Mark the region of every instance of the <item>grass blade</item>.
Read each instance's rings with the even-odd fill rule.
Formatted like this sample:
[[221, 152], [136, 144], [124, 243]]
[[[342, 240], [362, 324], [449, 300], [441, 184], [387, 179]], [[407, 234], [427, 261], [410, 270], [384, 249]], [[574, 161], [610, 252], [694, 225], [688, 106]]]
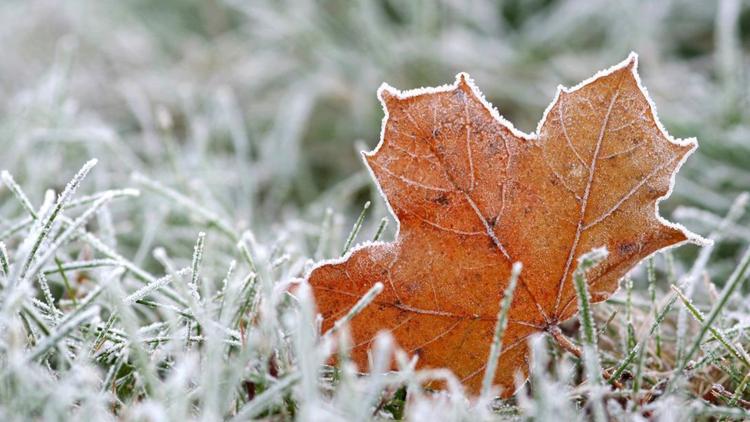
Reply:
[[373, 238], [373, 242], [379, 241], [388, 224], [388, 219], [385, 217], [381, 219], [381, 220]]
[[739, 264], [730, 277], [726, 284], [718, 301], [714, 306], [711, 312], [705, 320], [701, 329], [680, 365], [680, 369], [684, 369], [688, 362], [697, 351], [703, 339], [708, 331], [712, 329], [713, 324], [728, 301], [731, 296], [741, 283], [745, 280], [750, 263], [750, 247], [742, 257]]
[[639, 341], [634, 348], [633, 347], [617, 366], [609, 380], [610, 383], [613, 383], [619, 379], [627, 368], [631, 365], [633, 361], [643, 347], [644, 348], [647, 342], [653, 335], [659, 327], [670, 311], [677, 299], [676, 294], [672, 294], [667, 300], [667, 302], [655, 318], [649, 330], [648, 335]]
[[28, 362], [36, 360], [49, 350], [54, 347], [63, 339], [82, 324], [91, 319], [98, 313], [98, 309], [89, 309], [85, 311], [78, 313], [74, 316], [60, 322], [60, 324], [56, 326], [54, 331], [49, 335], [41, 339], [39, 344], [31, 351], [28, 354], [25, 359]]
[[341, 254], [342, 256], [346, 254], [349, 249], [356, 238], [360, 230], [365, 217], [366, 213], [372, 203], [368, 200], [364, 205], [362, 210], [357, 219], [352, 229], [347, 238]]
[[[732, 356], [743, 362], [746, 366], [750, 367], [750, 360], [748, 360], [744, 351], [741, 352], [741, 346], [735, 347], [722, 331], [712, 325], [708, 325], [708, 330], [716, 340], [720, 342]], [[701, 325], [705, 325], [705, 318], [701, 311], [694, 306], [690, 300], [677, 286], [673, 285], [671, 289], [676, 293], [683, 303], [694, 317]]]
[[196, 304], [200, 303], [201, 299], [199, 291], [200, 268], [203, 257], [206, 233], [200, 232], [196, 243], [194, 249], [191, 266], [191, 280], [189, 284], [190, 292]]
[[499, 308], [496, 326], [484, 376], [482, 384], [481, 396], [486, 398], [489, 396], [495, 375], [499, 357], [501, 353], [504, 334], [507, 324], [508, 316], [517, 282], [522, 268], [522, 263], [518, 262], [513, 264], [510, 278], [506, 288]]
[[18, 275], [17, 280], [24, 280], [28, 271], [41, 244], [46, 238], [53, 224], [57, 218], [64, 205], [68, 202], [90, 170], [96, 165], [97, 160], [90, 160], [84, 165], [68, 184], [57, 200], [51, 211], [42, 224], [42, 228], [34, 242], [29, 253], [24, 262]]
[[5, 243], [0, 242], [0, 270], [4, 276], [8, 277], [10, 272], [9, 268], [9, 264], [8, 255]]
[[332, 328], [327, 331], [323, 336], [329, 336], [334, 334], [340, 330], [343, 326], [347, 324], [376, 298], [383, 291], [384, 287], [381, 282], [376, 282], [355, 304], [347, 313], [346, 315], [335, 322]]
[[607, 420], [601, 393], [603, 386], [602, 370], [598, 352], [596, 330], [591, 308], [591, 301], [585, 274], [608, 255], [606, 249], [596, 249], [581, 256], [578, 261], [578, 266], [573, 276], [579, 305], [579, 320], [581, 324], [581, 336], [584, 366], [587, 378], [592, 388], [590, 400], [593, 406], [594, 418], [597, 422], [602, 422]]

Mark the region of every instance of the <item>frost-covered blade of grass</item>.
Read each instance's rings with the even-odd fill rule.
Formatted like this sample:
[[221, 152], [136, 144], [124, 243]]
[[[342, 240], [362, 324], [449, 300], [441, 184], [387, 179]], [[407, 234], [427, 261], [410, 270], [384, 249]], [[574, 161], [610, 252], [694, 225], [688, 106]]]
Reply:
[[598, 349], [598, 339], [596, 333], [596, 328], [591, 309], [591, 298], [586, 277], [586, 272], [608, 256], [606, 249], [596, 249], [580, 256], [578, 266], [573, 276], [578, 301], [579, 313], [579, 320], [581, 324], [581, 338], [583, 346], [583, 360], [587, 379], [592, 389], [591, 396], [594, 418], [598, 422], [604, 422], [607, 418], [604, 406], [602, 390], [603, 386], [602, 371]]
[[514, 293], [519, 276], [523, 265], [519, 262], [513, 264], [510, 278], [507, 286], [504, 292], [498, 313], [497, 320], [489, 355], [483, 379], [481, 397], [487, 399], [490, 392], [495, 375], [497, 366], [497, 361], [502, 350], [502, 343], [505, 330], [507, 326], [507, 320]]
[[720, 314], [739, 285], [745, 281], [750, 264], [750, 248], [744, 254], [735, 270], [727, 281], [720, 297], [709, 314], [702, 323], [701, 329], [695, 337], [691, 346], [678, 366], [677, 373], [678, 378], [683, 377], [681, 372], [686, 367], [692, 358], [699, 349], [704, 337], [712, 328], [712, 326], [716, 321]]

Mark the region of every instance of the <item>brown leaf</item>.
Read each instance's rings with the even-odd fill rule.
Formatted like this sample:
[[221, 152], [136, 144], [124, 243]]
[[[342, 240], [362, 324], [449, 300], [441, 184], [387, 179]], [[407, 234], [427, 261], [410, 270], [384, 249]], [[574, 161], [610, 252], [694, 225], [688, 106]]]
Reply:
[[354, 341], [353, 360], [362, 368], [366, 368], [368, 346], [378, 330], [389, 330], [404, 349], [418, 357], [420, 367], [448, 367], [475, 393], [480, 387], [499, 306], [514, 261], [524, 265], [512, 304], [495, 381], [506, 397], [513, 394], [516, 374], [528, 376], [528, 337], [574, 316], [578, 310], [572, 276], [579, 255], [603, 245], [610, 253], [606, 260], [587, 274], [593, 302], [605, 300], [618, 288], [618, 280], [638, 262], [660, 249], [701, 238], [658, 216], [657, 202], [669, 194], [675, 172], [697, 145], [694, 140], [673, 140], [662, 128], [636, 72], [637, 58], [634, 54], [620, 64], [571, 89], [561, 89], [541, 121], [536, 134], [524, 135], [501, 117], [463, 73], [452, 86], [401, 92], [385, 85], [378, 92], [386, 112], [380, 145], [363, 157], [401, 227], [394, 242], [362, 245], [340, 260], [322, 263], [307, 276], [323, 318], [323, 331], [329, 328], [377, 281], [384, 283], [384, 292], [350, 323]]

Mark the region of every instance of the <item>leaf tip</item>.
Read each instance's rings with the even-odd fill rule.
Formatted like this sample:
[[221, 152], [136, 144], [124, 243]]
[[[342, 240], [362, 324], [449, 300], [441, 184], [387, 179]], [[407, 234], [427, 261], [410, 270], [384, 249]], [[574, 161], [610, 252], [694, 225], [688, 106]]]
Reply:
[[465, 72], [461, 72], [456, 75], [456, 86], [461, 89], [467, 92], [471, 91], [472, 87], [473, 81], [468, 73]]
[[684, 148], [687, 155], [695, 151], [698, 147], [698, 142], [696, 137], [692, 137], [690, 138], [683, 138], [685, 139], [677, 138], [674, 139], [674, 143]]
[[683, 230], [685, 233], [687, 242], [703, 247], [707, 246], [711, 246], [714, 244], [714, 240], [710, 239], [711, 238], [706, 238], [698, 234], [692, 232], [688, 230]]
[[388, 84], [384, 82], [377, 90], [377, 94], [378, 98], [381, 102], [387, 108], [389, 107], [399, 99], [399, 95], [398, 90]]
[[628, 56], [625, 60], [624, 62], [625, 66], [623, 67], [633, 70], [637, 69], [638, 61], [638, 55], [635, 51], [631, 51]]

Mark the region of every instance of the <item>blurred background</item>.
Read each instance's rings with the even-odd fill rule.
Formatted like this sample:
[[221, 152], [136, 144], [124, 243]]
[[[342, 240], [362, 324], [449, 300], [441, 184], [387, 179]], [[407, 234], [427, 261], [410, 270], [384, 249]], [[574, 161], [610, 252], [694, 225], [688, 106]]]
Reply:
[[[640, 54], [640, 72], [666, 128], [676, 137], [697, 137], [701, 146], [679, 174], [674, 194], [662, 204], [662, 213], [705, 235], [715, 229], [738, 193], [750, 189], [750, 54], [750, 2], [737, 0], [589, 1], [564, 0], [446, 1], [375, 1], [110, 0], [3, 0], [0, 6], [0, 169], [9, 169], [38, 207], [47, 188], [60, 189], [89, 157], [101, 160], [83, 188], [87, 192], [111, 188], [140, 187], [134, 172], [162, 184], [209, 209], [235, 229], [251, 231], [270, 257], [279, 248], [294, 261], [336, 256], [365, 200], [373, 200], [360, 240], [369, 239], [386, 211], [357, 153], [376, 146], [383, 113], [374, 93], [382, 81], [403, 89], [451, 83], [457, 71], [468, 71], [498, 111], [525, 132], [532, 132], [559, 84], [570, 86], [624, 59], [631, 50]], [[114, 228], [110, 242], [138, 264], [154, 265], [149, 252], [157, 245], [189, 257], [200, 217], [147, 190], [137, 200], [115, 205], [95, 223]], [[720, 244], [710, 265], [712, 275], [721, 276], [734, 267], [740, 247], [750, 239], [750, 231], [741, 220], [728, 226], [726, 242]], [[22, 212], [5, 187], [0, 187], [0, 232]], [[695, 257], [697, 247], [679, 248], [678, 264]], [[385, 239], [392, 237], [395, 224], [391, 220]]]

